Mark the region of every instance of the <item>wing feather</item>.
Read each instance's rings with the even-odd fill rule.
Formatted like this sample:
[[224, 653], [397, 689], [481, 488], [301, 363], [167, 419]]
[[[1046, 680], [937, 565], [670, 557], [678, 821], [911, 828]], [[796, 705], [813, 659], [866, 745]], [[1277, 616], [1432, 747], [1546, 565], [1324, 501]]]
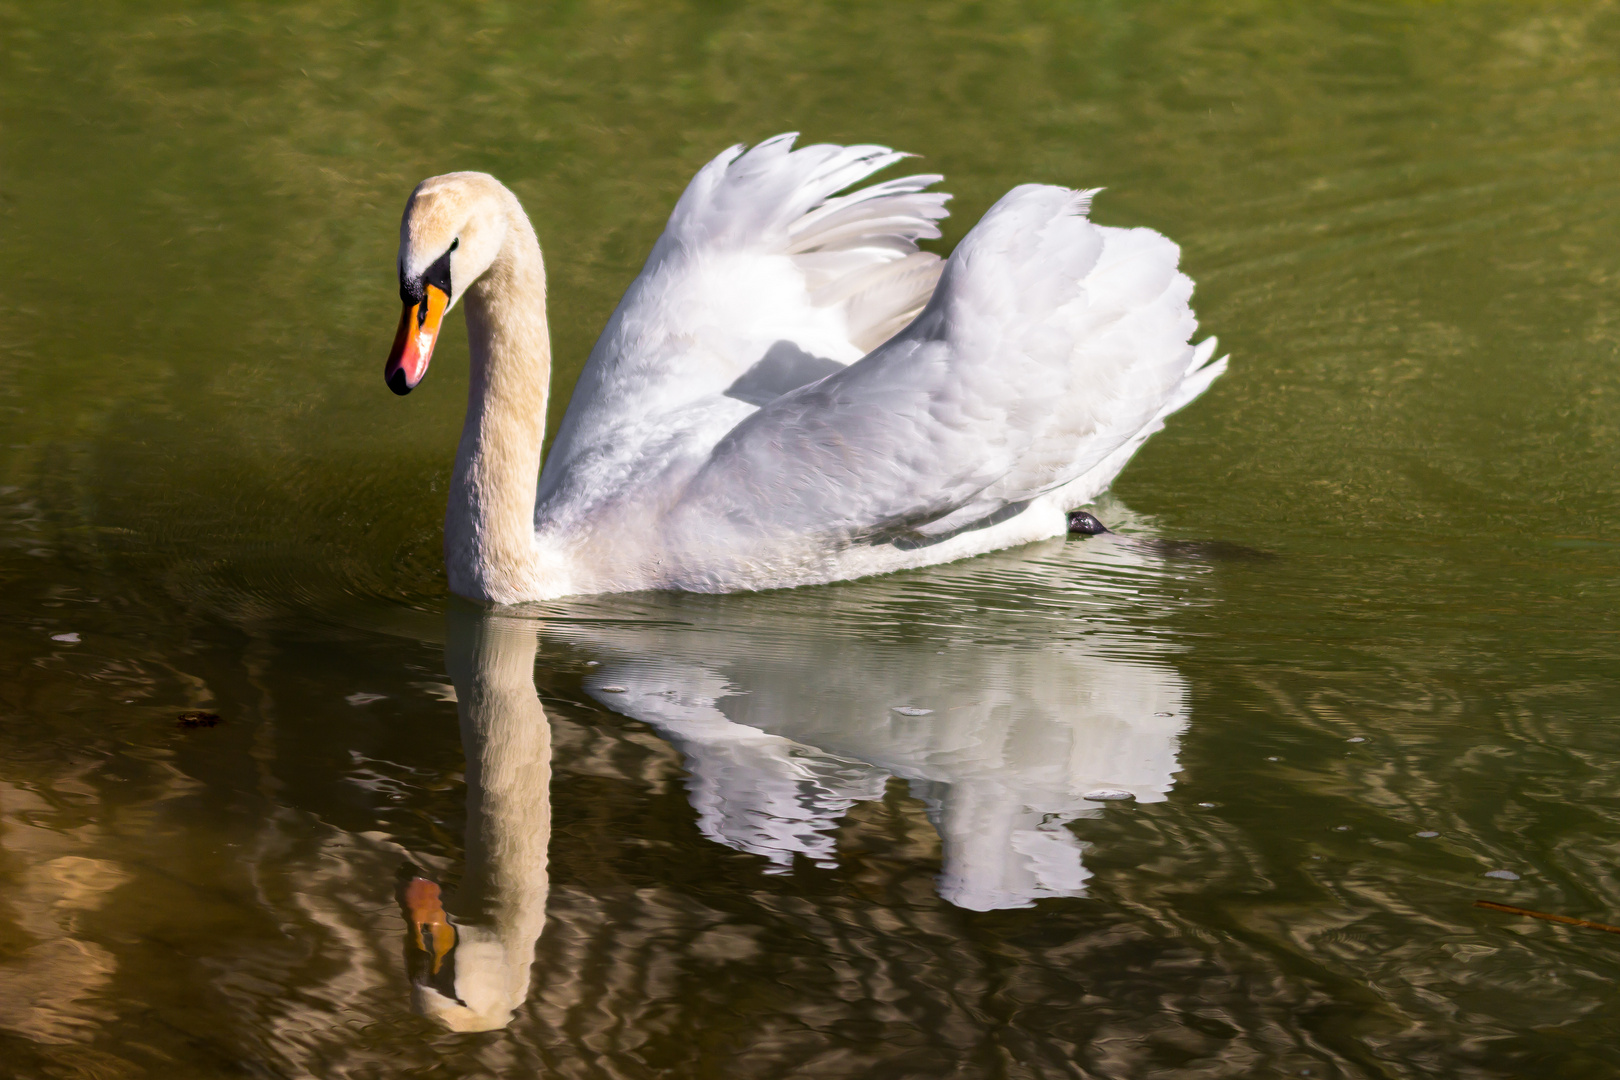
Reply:
[[643, 269], [623, 297], [586, 362], [542, 472], [537, 502], [537, 523], [565, 529], [595, 513], [604, 498], [627, 498], [639, 487], [632, 479], [696, 469], [726, 432], [758, 406], [726, 391], [771, 356], [807, 357], [806, 371], [852, 363], [912, 319], [932, 292], [942, 260], [917, 248], [917, 240], [936, 237], [948, 194], [926, 190], [942, 178], [931, 174], [905, 177], [838, 194], [908, 156], [877, 145], [793, 147], [794, 135], [786, 133], [745, 149], [733, 146], [700, 169], [681, 197]]
[[1188, 345], [1197, 323], [1188, 305], [1193, 283], [1177, 269], [1179, 248], [1152, 230], [1100, 228], [1086, 218], [1093, 192], [1026, 184], [995, 205], [953, 253], [927, 306], [909, 325], [858, 362], [774, 400], [738, 424], [719, 443], [679, 500], [686, 529], [767, 537], [797, 536], [835, 543], [922, 541], [1012, 513], [1049, 492], [1078, 496], [1080, 480], [1108, 482], [1149, 432], [1208, 385], [1225, 364], [1207, 365], [1214, 344]]

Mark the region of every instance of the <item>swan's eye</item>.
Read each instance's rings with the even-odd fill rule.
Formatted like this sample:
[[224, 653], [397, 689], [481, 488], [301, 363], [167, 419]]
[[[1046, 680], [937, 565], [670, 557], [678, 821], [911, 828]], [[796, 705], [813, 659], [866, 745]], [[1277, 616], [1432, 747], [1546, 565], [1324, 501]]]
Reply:
[[440, 256], [424, 271], [420, 280], [423, 287], [430, 285], [435, 286], [443, 292], [447, 297], [453, 295], [451, 280], [451, 253], [454, 249], [454, 244], [445, 253]]
[[452, 252], [456, 250], [459, 246], [459, 237], [454, 238], [448, 250]]

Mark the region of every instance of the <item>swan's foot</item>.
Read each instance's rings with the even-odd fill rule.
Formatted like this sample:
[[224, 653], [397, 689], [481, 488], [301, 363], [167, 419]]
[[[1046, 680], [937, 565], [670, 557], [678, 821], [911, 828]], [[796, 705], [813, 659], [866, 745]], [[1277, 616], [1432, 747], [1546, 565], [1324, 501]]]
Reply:
[[1069, 513], [1067, 521], [1067, 529], [1070, 534], [1087, 535], [1094, 535], [1109, 532], [1108, 528], [1094, 515], [1084, 510], [1076, 510]]

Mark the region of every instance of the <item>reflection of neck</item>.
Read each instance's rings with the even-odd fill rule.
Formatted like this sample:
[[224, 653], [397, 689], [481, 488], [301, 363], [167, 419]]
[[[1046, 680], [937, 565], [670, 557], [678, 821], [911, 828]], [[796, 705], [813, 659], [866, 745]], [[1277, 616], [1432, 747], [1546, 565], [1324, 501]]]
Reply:
[[451, 906], [459, 924], [456, 987], [461, 998], [489, 1027], [502, 1026], [527, 995], [534, 948], [546, 922], [550, 823], [551, 731], [535, 689], [533, 673], [537, 642], [533, 623], [459, 612], [452, 615], [446, 663], [456, 687], [466, 765], [467, 799], [466, 874]]
[[453, 474], [445, 525], [446, 560], [452, 589], [460, 595], [508, 603], [539, 592], [533, 517], [550, 375], [550, 350], [545, 305], [546, 283], [542, 256], [534, 231], [514, 197], [508, 197], [506, 239], [494, 263], [468, 290], [465, 303], [471, 365], [468, 407]]

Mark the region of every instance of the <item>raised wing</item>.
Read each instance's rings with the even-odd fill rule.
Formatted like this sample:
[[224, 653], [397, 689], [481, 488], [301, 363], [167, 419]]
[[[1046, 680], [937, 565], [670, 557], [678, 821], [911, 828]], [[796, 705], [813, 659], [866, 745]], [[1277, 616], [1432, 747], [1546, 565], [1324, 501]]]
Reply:
[[1059, 491], [1076, 505], [1100, 492], [1140, 441], [1224, 369], [1224, 361], [1208, 364], [1215, 343], [1188, 344], [1197, 324], [1188, 303], [1194, 284], [1177, 270], [1179, 248], [1153, 230], [1101, 228], [1086, 219], [1092, 192], [1026, 184], [1001, 199], [957, 246], [927, 307], [909, 326], [860, 361], [777, 399], [744, 419], [720, 442], [679, 501], [680, 532], [816, 538], [820, 541], [922, 543], [1008, 517], [1042, 495]]
[[748, 151], [733, 146], [699, 171], [678, 202], [659, 241], [612, 316], [582, 371], [541, 476], [536, 515], [566, 529], [569, 517], [589, 515], [600, 499], [631, 493], [648, 474], [697, 469], [722, 436], [761, 404], [858, 359], [909, 322], [928, 300], [940, 272], [940, 258], [917, 250], [917, 239], [936, 236], [948, 194], [926, 191], [940, 176], [913, 176], [837, 194], [906, 156], [884, 147], [815, 145], [793, 150], [794, 134], [764, 141]]

